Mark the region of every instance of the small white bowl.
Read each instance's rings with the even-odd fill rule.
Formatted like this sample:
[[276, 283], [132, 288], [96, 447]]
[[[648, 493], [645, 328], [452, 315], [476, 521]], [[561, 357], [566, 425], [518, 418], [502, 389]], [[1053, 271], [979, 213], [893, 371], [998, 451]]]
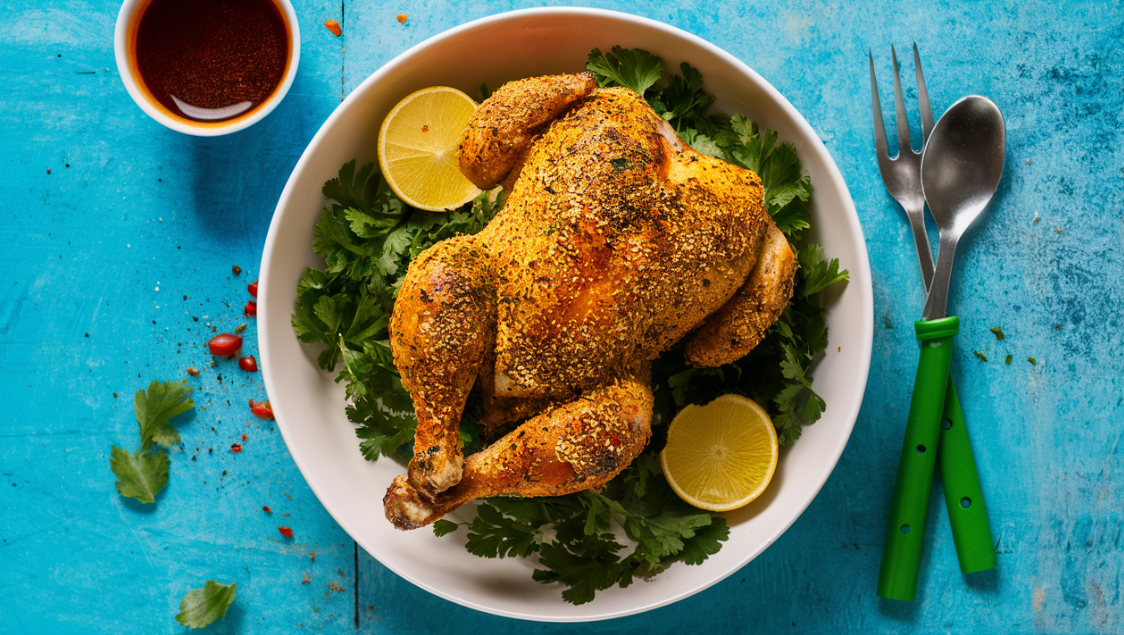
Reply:
[[[283, 190], [266, 239], [260, 273], [258, 304], [259, 347], [263, 377], [278, 425], [294, 461], [327, 511], [367, 552], [408, 581], [439, 596], [477, 610], [527, 621], [577, 622], [612, 618], [646, 611], [689, 596], [731, 575], [771, 545], [808, 507], [833, 470], [849, 438], [863, 398], [872, 351], [873, 311], [871, 276], [864, 238], [852, 199], [835, 163], [810, 125], [780, 93], [744, 63], [706, 41], [665, 24], [626, 14], [596, 9], [544, 8], [507, 12], [459, 26], [411, 48], [373, 73], [338, 106], [306, 148]], [[742, 113], [794, 143], [815, 188], [811, 203], [815, 239], [850, 272], [849, 284], [826, 304], [829, 346], [813, 370], [814, 388], [828, 404], [823, 416], [793, 446], [783, 449], [775, 475], [765, 494], [745, 508], [724, 514], [732, 533], [722, 550], [697, 567], [678, 563], [649, 581], [637, 580], [629, 587], [604, 590], [590, 603], [574, 606], [562, 601], [560, 584], [544, 585], [531, 580], [536, 559], [484, 560], [467, 553], [464, 529], [439, 539], [428, 529], [397, 531], [385, 518], [381, 500], [394, 475], [405, 472], [403, 466], [384, 458], [373, 464], [362, 458], [352, 424], [346, 419], [344, 388], [316, 366], [317, 349], [299, 343], [290, 322], [298, 282], [307, 267], [324, 266], [312, 250], [313, 228], [326, 201], [321, 188], [348, 161], [377, 164], [376, 143], [382, 119], [401, 98], [425, 86], [450, 85], [476, 96], [482, 83], [492, 90], [510, 79], [583, 70], [591, 48], [642, 47], [661, 57], [672, 72], [685, 60], [702, 73], [706, 88], [717, 97], [712, 111], [725, 114]], [[453, 513], [457, 520], [471, 519], [471, 505]]]
[[271, 0], [280, 11], [289, 34], [290, 53], [283, 80], [268, 99], [237, 118], [213, 122], [201, 122], [173, 115], [157, 103], [142, 85], [139, 74], [129, 50], [135, 37], [140, 15], [153, 0], [124, 0], [116, 22], [114, 42], [115, 55], [120, 77], [132, 99], [146, 114], [159, 123], [175, 131], [196, 136], [221, 136], [242, 130], [261, 120], [275, 108], [286, 95], [295, 77], [300, 57], [300, 33], [296, 14], [290, 0]]

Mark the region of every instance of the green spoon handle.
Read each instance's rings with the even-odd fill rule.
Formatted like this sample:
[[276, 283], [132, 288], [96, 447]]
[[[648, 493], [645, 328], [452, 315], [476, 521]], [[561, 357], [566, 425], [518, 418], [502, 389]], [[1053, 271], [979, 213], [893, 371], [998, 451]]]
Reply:
[[927, 511], [935, 466], [950, 363], [953, 336], [958, 332], [958, 318], [950, 316], [915, 323], [916, 336], [920, 343], [920, 355], [891, 505], [881, 563], [877, 592], [880, 597], [910, 601], [914, 599], [923, 546]]
[[997, 567], [996, 557], [982, 491], [965, 421], [954, 385], [950, 375], [947, 386], [938, 452], [938, 460], [948, 514], [960, 567], [963, 573], [972, 573]]

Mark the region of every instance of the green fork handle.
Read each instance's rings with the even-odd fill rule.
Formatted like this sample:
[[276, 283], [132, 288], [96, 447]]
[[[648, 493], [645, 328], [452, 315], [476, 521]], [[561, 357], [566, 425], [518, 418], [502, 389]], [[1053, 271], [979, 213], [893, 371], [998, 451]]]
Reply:
[[926, 520], [947, 389], [953, 337], [958, 331], [958, 317], [948, 317], [914, 323], [916, 336], [921, 344], [916, 376], [891, 505], [881, 563], [877, 592], [880, 597], [910, 601], [914, 599], [923, 546]]
[[964, 417], [961, 409], [956, 390], [950, 375], [948, 380], [937, 456], [947, 509], [960, 568], [963, 573], [971, 573], [994, 568], [997, 564], [986, 509]]

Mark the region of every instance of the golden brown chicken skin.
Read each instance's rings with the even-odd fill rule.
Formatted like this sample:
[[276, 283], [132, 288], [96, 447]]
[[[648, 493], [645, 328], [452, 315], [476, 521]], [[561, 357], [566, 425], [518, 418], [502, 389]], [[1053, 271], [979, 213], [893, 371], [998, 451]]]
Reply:
[[[388, 518], [401, 529], [421, 526], [475, 497], [502, 494], [532, 496], [555, 495], [602, 485], [642, 451], [650, 433], [651, 397], [648, 369], [650, 361], [698, 327], [686, 350], [693, 363], [718, 366], [747, 354], [781, 312], [792, 293], [793, 251], [763, 208], [761, 182], [755, 173], [694, 152], [636, 93], [622, 88], [594, 89], [589, 74], [524, 79], [501, 88], [476, 113], [461, 139], [461, 169], [480, 186], [495, 185], [519, 171], [503, 211], [479, 234], [439, 243], [412, 263], [396, 303], [390, 327], [395, 362], [415, 402], [419, 428], [407, 477], [397, 479], [384, 500]], [[474, 385], [482, 391], [487, 429], [501, 429], [521, 417], [534, 416], [481, 453], [463, 460], [457, 428], [467, 395]], [[593, 456], [591, 447], [614, 452]]]

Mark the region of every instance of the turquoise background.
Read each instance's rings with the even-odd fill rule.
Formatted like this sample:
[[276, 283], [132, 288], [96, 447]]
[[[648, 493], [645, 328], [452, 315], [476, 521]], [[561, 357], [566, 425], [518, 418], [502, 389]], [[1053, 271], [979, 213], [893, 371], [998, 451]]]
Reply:
[[[223, 138], [201, 139], [170, 132], [146, 117], [131, 101], [118, 78], [111, 39], [119, 4], [92, 0], [3, 1], [0, 7], [0, 391], [0, 633], [176, 633], [186, 630], [172, 620], [183, 594], [210, 578], [239, 584], [238, 600], [213, 633], [348, 632], [707, 632], [1124, 633], [1121, 538], [1124, 309], [1124, 132], [1124, 2], [950, 2], [599, 2], [586, 5], [629, 11], [673, 25], [712, 41], [760, 72], [804, 114], [840, 167], [859, 211], [873, 268], [875, 343], [866, 397], [849, 445], [819, 496], [781, 539], [737, 574], [690, 599], [645, 614], [581, 627], [519, 622], [473, 612], [413, 588], [359, 550], [310, 493], [273, 424], [253, 418], [245, 403], [266, 398], [260, 379], [206, 353], [210, 332], [248, 323], [245, 351], [256, 353], [254, 321], [241, 315], [279, 193], [304, 146], [342, 98], [378, 67], [417, 42], [472, 19], [538, 4], [523, 2], [295, 1], [302, 33], [302, 60], [293, 89], [277, 110], [251, 129]], [[961, 243], [950, 303], [962, 322], [952, 366], [976, 450], [999, 560], [997, 571], [960, 575], [939, 492], [934, 494], [917, 601], [903, 604], [874, 596], [882, 537], [916, 357], [912, 326], [924, 301], [905, 216], [881, 185], [873, 153], [866, 51], [873, 50], [890, 127], [890, 44], [905, 52], [917, 41], [936, 114], [966, 93], [987, 94], [1004, 110], [1008, 126], [1007, 169], [988, 217]], [[170, 482], [154, 507], [117, 496], [107, 461], [111, 444], [134, 447], [137, 437], [130, 396], [154, 379], [179, 379], [194, 365], [197, 413], [179, 427], [185, 444], [172, 452]], [[903, 54], [907, 99], [914, 99], [911, 61]], [[344, 25], [339, 39], [320, 25], [331, 18]], [[285, 541], [275, 528], [292, 526], [295, 538]], [[246, 433], [241, 454], [227, 450]]]

